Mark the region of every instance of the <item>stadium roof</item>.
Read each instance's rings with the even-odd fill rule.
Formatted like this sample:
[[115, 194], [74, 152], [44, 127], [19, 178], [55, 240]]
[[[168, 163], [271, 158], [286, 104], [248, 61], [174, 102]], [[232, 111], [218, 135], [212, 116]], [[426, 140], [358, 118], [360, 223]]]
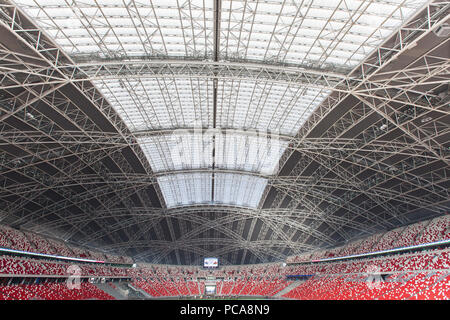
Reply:
[[357, 236], [370, 234], [445, 213], [449, 207], [449, 161], [450, 3], [441, 1], [403, 0], [206, 1], [130, 0], [0, 0], [0, 166], [0, 222], [156, 263], [195, 264], [204, 256], [217, 256], [225, 263], [235, 264], [281, 261], [288, 255], [335, 245]]

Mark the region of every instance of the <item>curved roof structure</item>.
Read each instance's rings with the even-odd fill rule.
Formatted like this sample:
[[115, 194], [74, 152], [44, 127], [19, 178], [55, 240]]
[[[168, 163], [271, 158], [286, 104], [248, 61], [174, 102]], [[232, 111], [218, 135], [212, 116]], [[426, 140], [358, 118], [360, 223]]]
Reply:
[[446, 213], [449, 207], [449, 161], [450, 3], [441, 1], [411, 0], [224, 0], [151, 0], [0, 0], [0, 154], [1, 222], [153, 263], [196, 264], [203, 256], [218, 256], [225, 265], [280, 261], [293, 254], [333, 246], [358, 237]]

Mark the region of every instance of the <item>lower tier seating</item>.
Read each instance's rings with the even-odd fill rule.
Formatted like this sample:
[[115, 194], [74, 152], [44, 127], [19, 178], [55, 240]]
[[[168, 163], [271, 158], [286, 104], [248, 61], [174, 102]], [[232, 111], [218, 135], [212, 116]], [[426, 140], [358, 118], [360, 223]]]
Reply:
[[45, 283], [35, 284], [16, 284], [0, 286], [0, 300], [113, 300], [114, 298], [96, 287], [95, 285], [88, 282], [82, 282], [79, 288], [70, 289], [64, 282], [60, 283], [50, 282]]
[[[287, 287], [292, 282], [281, 279], [254, 279], [246, 280], [241, 279], [237, 280], [221, 280], [215, 281], [216, 285], [216, 295], [223, 296], [272, 296]], [[133, 281], [134, 286], [140, 288], [153, 297], [169, 296], [196, 296], [204, 294], [205, 286], [205, 280], [179, 280], [155, 279], [142, 279]]]
[[448, 249], [427, 251], [413, 254], [386, 256], [388, 257], [346, 261], [322, 264], [298, 266], [295, 270], [300, 274], [308, 274], [312, 276], [308, 279], [301, 282], [294, 288], [282, 296], [286, 298], [306, 300], [352, 299], [350, 300], [400, 300], [415, 299], [450, 300], [450, 253]]

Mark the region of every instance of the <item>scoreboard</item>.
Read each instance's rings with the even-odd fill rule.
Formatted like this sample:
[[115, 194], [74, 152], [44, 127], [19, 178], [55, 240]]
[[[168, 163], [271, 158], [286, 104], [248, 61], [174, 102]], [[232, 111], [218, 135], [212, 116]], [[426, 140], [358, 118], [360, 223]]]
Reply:
[[217, 268], [218, 266], [218, 258], [213, 258], [209, 257], [211, 258], [204, 258], [204, 267], [207, 268]]

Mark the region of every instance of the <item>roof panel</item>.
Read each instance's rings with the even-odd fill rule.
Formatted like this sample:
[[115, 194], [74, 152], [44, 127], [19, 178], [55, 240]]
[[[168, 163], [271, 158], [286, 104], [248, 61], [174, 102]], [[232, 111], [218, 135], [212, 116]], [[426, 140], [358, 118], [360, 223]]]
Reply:
[[208, 168], [212, 168], [212, 137], [193, 134], [185, 134], [174, 132], [173, 134], [167, 135], [162, 135], [139, 138], [137, 139], [154, 172], [193, 169]]
[[256, 208], [258, 205], [267, 183], [267, 179], [249, 175], [241, 174], [219, 173], [215, 173], [214, 178], [214, 201], [211, 193], [212, 174], [208, 173], [184, 173], [182, 174], [174, 174], [158, 177], [158, 182], [168, 208], [203, 204], [208, 205], [214, 204], [240, 206], [245, 207]]
[[[37, 20], [49, 32], [54, 35], [56, 41], [60, 44], [70, 42], [64, 47], [68, 54], [87, 54], [94, 52], [106, 57], [117, 56], [154, 55], [193, 56], [202, 57], [211, 56], [213, 48], [211, 34], [213, 30], [213, 2], [191, 1], [180, 3], [175, 0], [156, 0], [145, 2], [134, 1], [127, 3], [121, 0], [95, 1], [74, 1], [70, 3], [63, 1], [31, 0], [18, 0], [17, 2], [29, 15]], [[93, 44], [93, 48], [78, 45], [87, 41]], [[85, 34], [81, 35], [79, 28], [86, 30]]]
[[[287, 62], [301, 64], [311, 64], [322, 67], [330, 65], [336, 65], [350, 68], [355, 66], [377, 45], [390, 33], [411, 15], [415, 10], [427, 2], [414, 0], [406, 1], [397, 0], [380, 2], [366, 1], [316, 0], [303, 1], [299, 3], [288, 1], [249, 2], [242, 0], [226, 0], [222, 2], [221, 31], [221, 48], [222, 58], [235, 58], [268, 61]], [[365, 55], [353, 58], [350, 51], [345, 57], [336, 46], [340, 43], [352, 43], [359, 46], [366, 46]], [[323, 47], [319, 40], [328, 38], [332, 41]], [[310, 55], [317, 47], [323, 50], [317, 55]], [[304, 47], [305, 39], [312, 40], [312, 44]], [[360, 36], [359, 41], [355, 42], [354, 36]]]
[[263, 135], [256, 132], [246, 134], [236, 133], [228, 129], [225, 134], [215, 132], [215, 156], [213, 160], [213, 136], [212, 132], [198, 133], [183, 132], [183, 130], [178, 130], [170, 134], [164, 134], [137, 138], [138, 141], [154, 172], [164, 172], [177, 170], [204, 169], [212, 168], [213, 161], [216, 168], [237, 171], [246, 171], [266, 175], [273, 175], [278, 168], [279, 160], [287, 146], [287, 142], [280, 140], [278, 135]]
[[212, 80], [206, 79], [156, 78], [141, 79], [131, 77], [117, 80], [102, 80], [93, 82], [110, 102], [116, 111], [120, 115], [131, 131], [154, 129], [205, 127], [212, 127]]
[[221, 127], [226, 128], [255, 129], [264, 131], [279, 132], [280, 134], [295, 135], [302, 125], [310, 115], [320, 104], [330, 92], [329, 90], [302, 87], [298, 85], [294, 86], [262, 82], [235, 80], [233, 81], [219, 81], [217, 122]]
[[[285, 62], [323, 67], [333, 65], [350, 68], [361, 62], [364, 57], [389, 34], [416, 11], [426, 0], [343, 1], [339, 0], [309, 0], [299, 3], [283, 0], [273, 0], [262, 2], [251, 2], [243, 0], [222, 0], [220, 47], [221, 59], [234, 58], [267, 61]], [[206, 2], [201, 0], [180, 2], [175, 0], [155, 0], [147, 2], [134, 2], [126, 3], [121, 0], [95, 1], [74, 1], [70, 3], [63, 1], [33, 0], [17, 0], [27, 13], [41, 24], [69, 54], [88, 54], [95, 53], [105, 57], [148, 55], [182, 56], [210, 58], [214, 49], [213, 38], [213, 1]], [[365, 53], [353, 58], [354, 45], [363, 48]], [[326, 46], [320, 43], [320, 39], [330, 39]], [[352, 44], [345, 56], [345, 44]], [[316, 54], [311, 54], [319, 48], [320, 52]]]
[[271, 175], [277, 172], [279, 161], [287, 146], [287, 142], [282, 141], [275, 136], [253, 136], [229, 133], [225, 135], [221, 135], [216, 138], [216, 166], [217, 168], [255, 172], [267, 175]]
[[[139, 135], [138, 141], [154, 172], [212, 168], [226, 169], [269, 175], [276, 172], [278, 162], [286, 147], [285, 143], [256, 136], [230, 133], [216, 136], [214, 159], [212, 137], [176, 132], [168, 135], [166, 130], [182, 128], [213, 128], [249, 130], [294, 136], [309, 117], [332, 91], [323, 89], [311, 88], [297, 84], [281, 84], [268, 81], [232, 80], [218, 80], [217, 95], [217, 110], [213, 110], [213, 78], [190, 77], [170, 73], [136, 76], [132, 74], [114, 79], [95, 80], [95, 84], [132, 132]], [[242, 0], [223, 0], [222, 5], [220, 27], [219, 61], [234, 60], [265, 63], [289, 63], [318, 70], [350, 70], [361, 62], [380, 43], [427, 1], [423, 0], [351, 0], [307, 0], [299, 2], [283, 0], [251, 1]], [[162, 59], [183, 58], [211, 61], [214, 50], [214, 22], [213, 1], [194, 0], [190, 1], [164, 0], [141, 1], [105, 0], [88, 1], [38, 0], [16, 0], [17, 4], [51, 36], [61, 48], [78, 61], [95, 61], [100, 58], [128, 61], [135, 59]], [[212, 202], [211, 188], [214, 180], [214, 202], [256, 207], [267, 183], [267, 179], [244, 174], [216, 173], [213, 181], [211, 173], [200, 173], [163, 175], [158, 180], [168, 207]], [[152, 135], [145, 135], [147, 130], [153, 131]]]
[[[208, 79], [160, 78], [138, 79], [130, 77], [126, 79], [95, 81], [96, 86], [101, 90], [124, 121], [132, 131], [155, 129], [173, 129], [177, 128], [212, 127], [213, 104], [212, 81]], [[287, 85], [262, 82], [237, 80], [231, 81], [219, 81], [218, 87], [217, 118], [217, 125], [222, 128], [245, 129], [252, 129], [275, 132], [288, 135], [295, 135], [305, 121], [331, 91], [317, 88], [309, 88], [296, 85]]]
[[267, 179], [253, 176], [238, 174], [234, 174], [216, 173], [214, 183], [215, 183], [214, 196], [215, 204], [223, 204], [257, 208], [258, 205], [267, 184]]
[[212, 175], [208, 173], [191, 173], [187, 174], [177, 174], [158, 177], [157, 181], [159, 185], [165, 201], [168, 208], [182, 206], [200, 204], [211, 204], [212, 199], [211, 192]]

